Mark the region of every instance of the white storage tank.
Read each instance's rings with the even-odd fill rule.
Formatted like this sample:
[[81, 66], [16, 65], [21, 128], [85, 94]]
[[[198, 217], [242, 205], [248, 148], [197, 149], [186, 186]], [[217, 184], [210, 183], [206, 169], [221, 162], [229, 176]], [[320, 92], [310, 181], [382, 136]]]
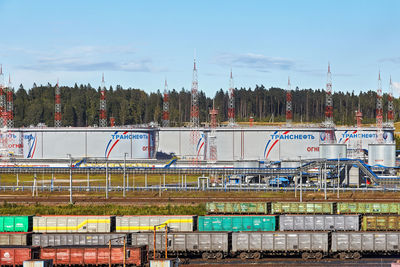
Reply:
[[260, 164], [258, 160], [239, 160], [234, 162], [234, 167], [237, 168], [259, 168], [260, 166]]
[[380, 165], [388, 167], [393, 167], [395, 166], [396, 148], [395, 144], [369, 144], [368, 147], [368, 164], [373, 166], [374, 165]]
[[327, 159], [346, 158], [347, 156], [347, 145], [345, 144], [320, 144], [320, 158]]

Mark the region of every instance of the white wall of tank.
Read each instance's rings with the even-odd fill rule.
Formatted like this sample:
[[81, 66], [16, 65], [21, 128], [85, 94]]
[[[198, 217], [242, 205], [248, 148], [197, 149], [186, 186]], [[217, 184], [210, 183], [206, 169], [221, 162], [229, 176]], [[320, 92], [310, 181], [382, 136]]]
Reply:
[[[210, 128], [199, 128], [197, 138], [193, 144], [191, 137], [192, 132], [190, 128], [139, 128], [135, 129], [129, 128], [109, 128], [105, 129], [87, 128], [29, 128], [25, 129], [12, 129], [8, 135], [8, 149], [12, 154], [26, 158], [41, 159], [56, 158], [66, 158], [69, 153], [73, 158], [86, 157], [117, 159], [123, 159], [126, 152], [128, 159], [151, 159], [156, 151], [170, 155], [174, 154], [183, 159], [190, 159], [196, 156], [200, 161], [209, 159], [209, 140]], [[325, 144], [328, 129], [322, 128], [292, 128], [260, 127], [226, 128], [220, 127], [215, 130], [217, 149], [217, 159], [223, 161], [252, 160], [275, 161], [287, 160], [310, 159], [319, 158], [321, 154], [321, 144]], [[369, 145], [376, 142], [376, 128], [363, 128], [363, 129], [338, 127], [335, 131], [336, 143], [346, 145], [347, 149], [355, 149], [358, 138], [362, 139], [362, 148], [369, 151]], [[393, 129], [384, 129], [384, 143], [393, 144]]]

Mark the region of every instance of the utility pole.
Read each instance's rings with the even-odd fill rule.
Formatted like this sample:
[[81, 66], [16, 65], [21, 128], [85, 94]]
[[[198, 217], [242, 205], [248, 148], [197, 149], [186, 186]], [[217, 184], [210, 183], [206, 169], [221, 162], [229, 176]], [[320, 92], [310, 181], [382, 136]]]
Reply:
[[302, 179], [302, 163], [301, 156], [299, 156], [300, 162], [300, 202], [302, 202], [302, 182], [303, 184]]
[[124, 162], [123, 177], [123, 196], [125, 199], [126, 195], [126, 157], [128, 153], [125, 152], [124, 155]]
[[325, 160], [324, 169], [324, 181], [325, 179], [324, 186], [324, 198], [326, 201], [327, 197], [327, 164]]
[[108, 181], [109, 177], [108, 179], [108, 161], [106, 157], [106, 189], [105, 187], [106, 191], [105, 189], [106, 193], [106, 199], [108, 199], [109, 181], [108, 183]]
[[102, 80], [100, 92], [100, 110], [99, 123], [99, 127], [107, 127], [107, 114], [106, 110], [107, 106], [106, 101], [106, 90], [104, 78], [104, 74], [103, 72], [102, 79]]
[[69, 187], [70, 191], [70, 202], [71, 206], [73, 204], [72, 191], [72, 159], [71, 154], [67, 154], [68, 158], [69, 156], [70, 168], [70, 173], [69, 180], [70, 186], [69, 184], [70, 189]]

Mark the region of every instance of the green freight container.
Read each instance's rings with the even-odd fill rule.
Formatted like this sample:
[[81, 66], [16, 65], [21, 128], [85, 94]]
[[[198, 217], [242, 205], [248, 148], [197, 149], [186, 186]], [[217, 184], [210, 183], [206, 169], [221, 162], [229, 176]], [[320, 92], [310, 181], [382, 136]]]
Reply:
[[400, 216], [396, 215], [390, 216], [384, 215], [380, 216], [374, 215], [365, 215], [364, 217], [363, 215], [362, 226], [362, 230], [365, 231], [378, 231], [376, 230], [385, 231], [399, 231], [400, 229]]
[[351, 202], [339, 202], [341, 203], [337, 203], [337, 213], [340, 214], [399, 214], [400, 208], [399, 209], [400, 204], [398, 203], [373, 203]]
[[232, 231], [236, 232], [241, 231], [275, 231], [277, 224], [277, 216], [255, 216], [251, 215], [245, 216], [234, 215], [230, 216], [220, 215], [214, 216], [198, 216], [198, 231]]
[[206, 203], [206, 209], [208, 214], [268, 214], [268, 209], [269, 203], [263, 202], [210, 202]]
[[32, 216], [0, 216], [0, 232], [28, 232], [32, 231]]
[[273, 204], [272, 202], [271, 214], [334, 214], [334, 203], [325, 202], [315, 203], [317, 202], [312, 203], [308, 202], [274, 202]]

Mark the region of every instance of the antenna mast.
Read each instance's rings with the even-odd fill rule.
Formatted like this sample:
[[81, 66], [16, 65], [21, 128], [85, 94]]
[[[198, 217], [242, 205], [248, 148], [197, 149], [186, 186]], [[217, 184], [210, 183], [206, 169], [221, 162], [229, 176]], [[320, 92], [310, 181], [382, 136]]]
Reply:
[[59, 82], [57, 79], [57, 83], [55, 89], [55, 122], [54, 126], [56, 127], [60, 127], [62, 126], [61, 107], [61, 92], [59, 86]]
[[7, 93], [7, 127], [10, 128], [14, 128], [14, 124], [13, 109], [13, 96], [14, 90], [11, 81], [10, 75], [9, 74], [9, 79]]
[[107, 127], [107, 123], [106, 104], [106, 90], [104, 78], [104, 72], [102, 75], [102, 79], [100, 95], [100, 110], [99, 123], [99, 127]]
[[162, 123], [163, 127], [169, 127], [170, 123], [169, 116], [169, 94], [167, 81], [165, 78], [165, 84], [163, 98], [163, 106]]
[[377, 137], [377, 142], [379, 143], [383, 143], [383, 112], [382, 93], [382, 88], [380, 72], [379, 71], [378, 82], [377, 96], [376, 109], [376, 117]]
[[387, 113], [388, 122], [389, 126], [394, 127], [394, 112], [393, 95], [393, 88], [391, 76], [390, 77], [389, 91], [388, 98], [388, 115]]
[[292, 95], [291, 88], [290, 77], [288, 77], [288, 85], [286, 93], [286, 120], [287, 126], [291, 126], [292, 122]]
[[229, 126], [231, 126], [231, 127], [235, 125], [235, 107], [234, 88], [234, 84], [232, 72], [232, 68], [231, 70], [230, 74], [230, 78], [229, 97], [229, 101], [228, 112], [228, 116]]

